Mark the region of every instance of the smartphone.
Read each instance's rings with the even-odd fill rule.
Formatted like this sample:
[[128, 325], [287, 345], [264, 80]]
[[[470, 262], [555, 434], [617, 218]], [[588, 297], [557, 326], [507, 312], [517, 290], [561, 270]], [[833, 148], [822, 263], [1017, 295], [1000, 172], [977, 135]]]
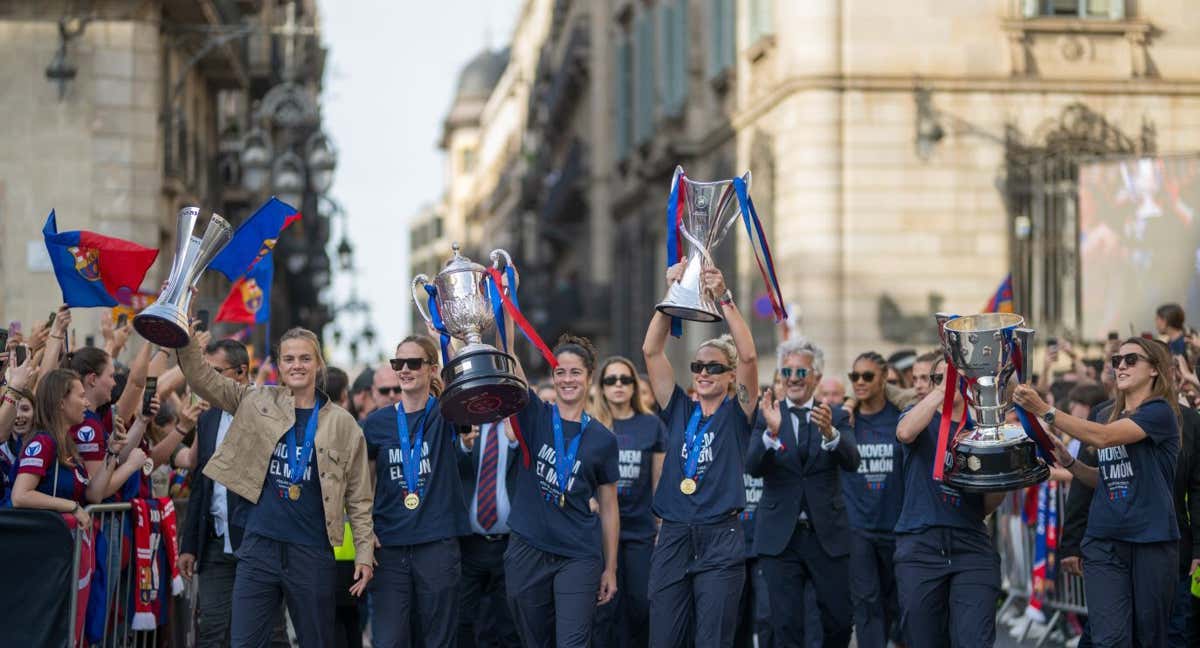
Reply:
[[1118, 331], [1113, 330], [1108, 333], [1107, 339], [1110, 341], [1115, 341], [1119, 340], [1119, 335]]
[[85, 338], [85, 347], [95, 347], [95, 339], [94, 335], [87, 335]]
[[209, 327], [210, 314], [207, 309], [198, 309], [196, 315], [198, 322], [196, 327], [196, 331], [207, 331]]
[[4, 348], [6, 347], [9, 334], [9, 330], [7, 329], [0, 328], [0, 352], [3, 352]]
[[47, 322], [47, 328], [51, 327], [54, 323], [55, 319], [56, 319], [57, 311], [52, 311], [49, 316]]
[[143, 394], [142, 413], [145, 416], [151, 416], [151, 401], [155, 395], [157, 390], [157, 377], [151, 376], [146, 378], [145, 389]]
[[14, 361], [13, 366], [19, 366], [24, 364], [29, 354], [29, 347], [23, 344], [21, 344], [14, 347]]
[[117, 318], [116, 328], [124, 328], [126, 325], [129, 316], [125, 313], [120, 313]]
[[1057, 337], [1053, 336], [1047, 337], [1047, 347], [1057, 347]]

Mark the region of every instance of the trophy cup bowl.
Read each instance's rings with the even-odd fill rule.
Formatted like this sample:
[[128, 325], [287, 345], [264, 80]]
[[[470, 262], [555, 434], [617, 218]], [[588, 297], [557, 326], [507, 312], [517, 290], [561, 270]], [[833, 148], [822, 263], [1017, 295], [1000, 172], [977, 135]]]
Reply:
[[133, 320], [134, 327], [143, 338], [162, 347], [179, 348], [186, 346], [191, 335], [188, 317], [193, 290], [207, 266], [232, 238], [232, 228], [229, 223], [214, 212], [201, 238], [192, 234], [201, 211], [196, 207], [185, 207], [178, 213], [176, 245], [176, 252], [166, 284], [156, 302], [135, 316]]
[[[656, 305], [657, 310], [669, 316], [700, 322], [718, 322], [723, 320], [720, 308], [702, 287], [702, 272], [705, 266], [714, 265], [711, 253], [742, 214], [732, 180], [709, 182], [698, 182], [687, 179], [682, 167], [676, 166], [671, 185], [682, 196], [684, 207], [680, 231], [688, 246], [687, 263], [682, 279], [671, 284], [663, 301]], [[742, 177], [749, 190], [751, 175], [748, 170]]]
[[[453, 257], [432, 281], [423, 273], [413, 278], [411, 289], [418, 311], [432, 328], [434, 319], [422, 305], [425, 285], [431, 283], [436, 289], [435, 306], [445, 328], [450, 335], [467, 343], [442, 370], [442, 377], [446, 386], [439, 398], [441, 413], [448, 420], [460, 425], [475, 425], [499, 421], [521, 410], [528, 403], [528, 385], [516, 372], [516, 361], [511, 355], [482, 342], [482, 336], [495, 330], [493, 307], [485, 281], [486, 269], [459, 254], [459, 246], [455, 243]], [[505, 250], [495, 250], [490, 254], [494, 267], [500, 267], [501, 257], [511, 266], [511, 259]]]
[[1049, 477], [1050, 469], [1038, 456], [1036, 443], [1027, 436], [1019, 424], [1006, 422], [1006, 415], [1013, 407], [1007, 387], [1015, 370], [1014, 353], [1018, 352], [1028, 361], [1034, 331], [1023, 327], [1024, 318], [1010, 313], [990, 313], [954, 318], [938, 314], [947, 359], [967, 382], [970, 399], [969, 412], [976, 424], [975, 429], [953, 447], [953, 464], [945, 477], [948, 484], [965, 492], [990, 492], [1009, 491], [1040, 483]]

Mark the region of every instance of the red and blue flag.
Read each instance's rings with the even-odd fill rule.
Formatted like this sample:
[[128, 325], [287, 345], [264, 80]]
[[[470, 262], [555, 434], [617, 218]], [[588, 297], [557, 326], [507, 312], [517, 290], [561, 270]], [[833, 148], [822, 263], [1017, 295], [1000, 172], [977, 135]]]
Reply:
[[983, 310], [986, 313], [1014, 313], [1012, 278], [1011, 272], [1003, 280]]
[[63, 295], [63, 302], [70, 307], [114, 307], [120, 304], [129, 305], [158, 254], [158, 250], [120, 239], [82, 230], [58, 232], [55, 213], [52, 209], [43, 228], [44, 241]]
[[244, 276], [272, 251], [281, 232], [292, 223], [301, 219], [301, 214], [293, 207], [276, 198], [272, 197], [244, 222], [237, 229], [228, 245], [214, 258], [209, 267], [222, 273], [231, 281], [235, 281]]
[[216, 317], [216, 322], [227, 322], [251, 325], [268, 323], [270, 319], [270, 298], [273, 275], [273, 255], [269, 253], [260, 262], [255, 263], [252, 269], [233, 284], [229, 294], [221, 306]]

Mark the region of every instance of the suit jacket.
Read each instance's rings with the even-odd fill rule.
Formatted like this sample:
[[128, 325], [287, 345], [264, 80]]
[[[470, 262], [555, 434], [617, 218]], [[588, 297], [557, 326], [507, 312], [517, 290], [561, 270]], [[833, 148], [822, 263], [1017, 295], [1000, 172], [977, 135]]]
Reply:
[[833, 410], [833, 424], [841, 436], [837, 447], [830, 451], [821, 449], [822, 436], [817, 425], [802, 420], [799, 440], [806, 443], [806, 452], [799, 452], [793, 441], [797, 436], [793, 430], [790, 415], [784, 411], [779, 436], [784, 445], [782, 452], [766, 448], [761, 438], [766, 425], [760, 413], [755, 423], [745, 464], [746, 472], [753, 477], [762, 477], [764, 481], [762, 497], [755, 515], [754, 552], [759, 555], [778, 555], [785, 550], [797, 524], [803, 497], [809, 519], [825, 552], [831, 556], [848, 555], [849, 539], [849, 525], [842, 492], [839, 471], [856, 471], [861, 461], [847, 411], [839, 407]]
[[[212, 408], [202, 413], [197, 422], [196, 441], [198, 445], [197, 466], [192, 473], [192, 481], [186, 515], [180, 537], [180, 553], [190, 553], [196, 556], [197, 573], [203, 569], [209, 529], [213, 521], [210, 511], [213, 493], [213, 480], [202, 473], [203, 469], [215, 451], [222, 411]], [[236, 551], [241, 542], [244, 524], [245, 500], [227, 489], [227, 507], [228, 529], [232, 548]]]
[[[478, 439], [469, 452], [463, 452], [457, 440], [458, 454], [458, 464], [460, 475], [463, 485], [463, 493], [468, 516], [470, 515], [471, 504], [475, 494], [481, 458], [482, 446]], [[521, 460], [521, 455], [519, 447], [509, 447], [508, 440], [500, 429], [501, 437], [497, 440], [502, 444], [498, 451], [506, 453], [506, 472], [504, 477], [511, 510], [511, 503], [516, 487], [518, 464]]]
[[1178, 458], [1174, 491], [1174, 502], [1180, 534], [1179, 550], [1180, 574], [1186, 574], [1193, 558], [1198, 558], [1195, 538], [1200, 535], [1200, 457], [1197, 457], [1196, 439], [1200, 431], [1200, 413], [1186, 406], [1180, 406], [1181, 448]]

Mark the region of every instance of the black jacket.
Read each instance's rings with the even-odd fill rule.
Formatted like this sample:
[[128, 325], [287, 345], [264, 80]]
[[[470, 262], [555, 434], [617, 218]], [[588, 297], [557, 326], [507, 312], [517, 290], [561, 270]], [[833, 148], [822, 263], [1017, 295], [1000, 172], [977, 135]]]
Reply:
[[[213, 481], [203, 474], [203, 469], [215, 451], [218, 431], [222, 412], [214, 407], [202, 413], [197, 422], [196, 441], [198, 445], [197, 467], [191, 473], [192, 480], [186, 515], [180, 535], [180, 553], [189, 553], [196, 556], [196, 571], [201, 572], [204, 564], [204, 554], [207, 544], [211, 522], [210, 508], [213, 490]], [[231, 545], [235, 551], [241, 544], [246, 509], [245, 500], [231, 491], [227, 491], [227, 513]]]
[[767, 425], [759, 414], [750, 439], [745, 466], [745, 471], [753, 477], [762, 477], [764, 481], [762, 496], [755, 515], [754, 552], [759, 555], [777, 556], [785, 550], [797, 524], [803, 497], [808, 515], [824, 551], [831, 556], [847, 556], [849, 545], [849, 527], [839, 472], [858, 470], [860, 457], [847, 411], [837, 407], [833, 412], [833, 424], [841, 434], [837, 447], [830, 451], [821, 449], [822, 434], [816, 425], [803, 422], [799, 439], [807, 441], [806, 452], [799, 452], [790, 441], [797, 438], [792, 428], [791, 416], [784, 410], [779, 435], [784, 444], [784, 452], [766, 449], [761, 437]]
[[1178, 525], [1180, 530], [1179, 557], [1181, 575], [1186, 574], [1193, 558], [1200, 558], [1194, 540], [1200, 533], [1200, 459], [1197, 455], [1197, 438], [1200, 433], [1200, 413], [1184, 405], [1180, 409], [1181, 447], [1177, 467], [1174, 488], [1174, 501]]

